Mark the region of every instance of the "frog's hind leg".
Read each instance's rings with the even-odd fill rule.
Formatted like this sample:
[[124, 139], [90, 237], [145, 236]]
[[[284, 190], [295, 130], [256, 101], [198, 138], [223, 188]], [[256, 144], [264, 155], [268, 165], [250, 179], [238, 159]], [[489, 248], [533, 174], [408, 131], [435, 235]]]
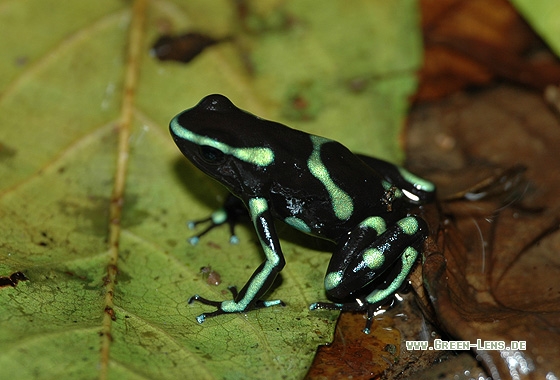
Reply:
[[[369, 333], [370, 328], [375, 311], [381, 306], [388, 302], [404, 283], [416, 260], [418, 252], [424, 241], [428, 230], [426, 223], [423, 219], [412, 216], [407, 216], [385, 230], [384, 220], [379, 217], [368, 218], [351, 232], [360, 238], [350, 237], [342, 247], [343, 251], [336, 251], [329, 265], [325, 279], [325, 289], [330, 299], [343, 301], [340, 303], [313, 303], [309, 309], [330, 309], [354, 311], [368, 310], [367, 324], [364, 332]], [[373, 235], [373, 240], [368, 235], [368, 227]], [[354, 249], [345, 252], [349, 247]], [[346, 302], [351, 298], [353, 302]]]

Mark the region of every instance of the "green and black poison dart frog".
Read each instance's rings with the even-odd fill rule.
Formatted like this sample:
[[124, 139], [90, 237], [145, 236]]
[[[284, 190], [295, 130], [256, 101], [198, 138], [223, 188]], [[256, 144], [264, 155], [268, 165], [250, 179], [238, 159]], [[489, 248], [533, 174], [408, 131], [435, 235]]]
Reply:
[[[227, 98], [221, 95], [209, 95], [192, 108], [175, 116], [170, 123], [170, 132], [181, 152], [198, 168], [224, 185], [248, 211], [266, 258], [239, 292], [232, 286], [233, 299], [222, 301], [212, 301], [195, 294], [188, 303], [196, 301], [215, 307], [215, 311], [199, 315], [196, 320], [201, 324], [208, 318], [227, 313], [238, 313], [284, 303], [279, 300], [261, 300], [285, 264], [273, 219], [278, 219], [303, 232], [332, 241], [336, 244], [324, 281], [327, 296], [336, 303], [321, 302], [310, 305], [310, 309], [367, 310], [367, 320], [364, 332], [369, 332], [375, 310], [392, 298], [402, 285], [412, 268], [428, 234], [427, 223], [421, 218], [408, 212], [415, 207], [434, 199], [435, 188], [432, 183], [416, 176], [402, 168], [381, 160], [353, 153], [338, 142], [296, 130], [275, 122], [259, 118], [238, 108]], [[209, 219], [213, 226], [227, 222], [231, 215], [216, 213]], [[227, 209], [229, 214], [236, 214], [235, 201], [230, 200]], [[191, 242], [196, 244], [197, 236]]]

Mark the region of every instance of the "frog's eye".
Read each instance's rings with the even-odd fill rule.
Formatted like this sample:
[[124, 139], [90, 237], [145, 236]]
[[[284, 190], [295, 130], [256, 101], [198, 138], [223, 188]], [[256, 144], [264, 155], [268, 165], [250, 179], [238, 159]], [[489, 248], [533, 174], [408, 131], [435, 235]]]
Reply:
[[210, 146], [203, 145], [199, 148], [201, 156], [207, 163], [216, 164], [220, 163], [224, 160], [225, 156], [223, 152], [218, 149], [214, 148]]

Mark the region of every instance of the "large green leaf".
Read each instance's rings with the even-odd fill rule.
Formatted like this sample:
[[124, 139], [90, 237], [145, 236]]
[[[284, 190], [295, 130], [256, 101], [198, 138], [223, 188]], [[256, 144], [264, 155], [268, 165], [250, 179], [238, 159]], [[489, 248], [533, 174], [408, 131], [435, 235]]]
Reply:
[[[280, 227], [287, 264], [281, 283], [269, 297], [283, 299], [288, 306], [214, 318], [198, 326], [195, 316], [212, 308], [185, 302], [195, 292], [213, 299], [228, 299], [227, 285], [242, 285], [263, 259], [250, 228], [240, 230], [241, 245], [230, 246], [226, 230], [214, 231], [197, 246], [188, 245], [185, 221], [205, 216], [223, 200], [224, 190], [184, 160], [166, 132], [169, 119], [210, 92], [225, 93], [239, 106], [264, 117], [276, 119], [305, 130], [340, 140], [354, 149], [396, 160], [401, 158], [397, 138], [409, 96], [415, 87], [414, 72], [421, 58], [414, 0], [317, 3], [312, 0], [248, 4], [250, 12], [246, 19], [236, 12], [232, 1], [136, 1], [133, 5], [115, 0], [61, 2], [52, 0], [0, 1], [0, 87], [0, 277], [20, 271], [30, 280], [0, 288], [0, 368], [4, 378], [211, 378], [300, 378], [307, 371], [317, 346], [330, 341], [336, 312], [308, 312], [308, 303], [325, 299], [322, 278], [330, 255], [300, 243]], [[232, 40], [208, 49], [189, 64], [160, 62], [149, 56], [149, 48], [165, 25], [176, 31], [197, 30], [217, 37], [232, 36]], [[208, 264], [222, 276], [222, 285], [208, 285], [198, 271]], [[309, 112], [303, 116], [294, 111], [293, 98], [306, 98]]]

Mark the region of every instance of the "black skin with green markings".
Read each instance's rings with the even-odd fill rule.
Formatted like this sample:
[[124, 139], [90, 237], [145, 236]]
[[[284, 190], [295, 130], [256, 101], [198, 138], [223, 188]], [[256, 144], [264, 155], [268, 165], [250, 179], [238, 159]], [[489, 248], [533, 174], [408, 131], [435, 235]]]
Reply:
[[[261, 119], [236, 107], [230, 100], [221, 95], [208, 95], [195, 106], [177, 115], [170, 123], [171, 135], [182, 153], [198, 168], [224, 185], [240, 201], [228, 200], [228, 211], [223, 218], [213, 218], [211, 228], [239, 217], [236, 204], [242, 205], [248, 210], [263, 249], [266, 258], [239, 292], [232, 287], [233, 300], [211, 301], [195, 294], [188, 302], [198, 301], [216, 308], [213, 312], [203, 314], [196, 318], [200, 324], [207, 318], [226, 313], [243, 312], [283, 303], [279, 300], [267, 301], [261, 300], [285, 264], [273, 220], [278, 219], [302, 231], [334, 242], [336, 247], [329, 264], [325, 281], [327, 296], [336, 303], [313, 303], [309, 309], [368, 310], [368, 318], [364, 332], [369, 333], [375, 309], [389, 301], [405, 281], [427, 236], [428, 228], [423, 218], [409, 214], [412, 209], [433, 199], [436, 192], [433, 184], [385, 161], [353, 153], [340, 143], [293, 129], [278, 123]], [[190, 242], [196, 243], [197, 237]]]

